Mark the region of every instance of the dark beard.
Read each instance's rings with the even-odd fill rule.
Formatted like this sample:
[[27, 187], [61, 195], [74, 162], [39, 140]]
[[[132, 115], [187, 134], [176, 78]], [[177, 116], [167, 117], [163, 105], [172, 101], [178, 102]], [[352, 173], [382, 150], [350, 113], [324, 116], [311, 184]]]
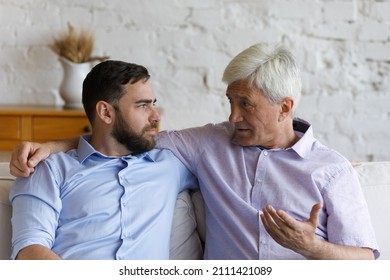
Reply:
[[153, 137], [150, 141], [143, 136], [143, 132], [147, 129], [152, 128], [157, 128], [157, 123], [148, 126], [144, 128], [141, 134], [137, 134], [130, 128], [120, 112], [117, 111], [116, 118], [114, 126], [112, 133], [113, 137], [121, 144], [125, 146], [131, 153], [136, 154], [145, 152], [149, 151], [155, 147], [155, 140]]

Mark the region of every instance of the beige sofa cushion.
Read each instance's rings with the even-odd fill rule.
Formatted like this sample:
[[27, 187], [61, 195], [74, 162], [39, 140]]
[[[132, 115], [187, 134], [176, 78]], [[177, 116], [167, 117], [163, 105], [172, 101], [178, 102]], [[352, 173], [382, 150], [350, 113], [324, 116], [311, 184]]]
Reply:
[[170, 259], [175, 260], [180, 260], [203, 259], [203, 247], [197, 229], [197, 224], [190, 193], [189, 191], [183, 191], [178, 196], [174, 213], [170, 242]]
[[11, 250], [10, 246], [11, 238], [11, 223], [10, 219], [12, 211], [8, 196], [10, 190], [14, 182], [14, 178], [9, 174], [9, 170], [8, 163], [0, 163], [0, 249], [0, 259], [9, 259]]
[[364, 194], [367, 202], [372, 223], [375, 230], [376, 236], [381, 254], [380, 259], [390, 260], [390, 220], [389, 216], [390, 212], [390, 161], [388, 162], [370, 162], [364, 163], [360, 166], [356, 167]]

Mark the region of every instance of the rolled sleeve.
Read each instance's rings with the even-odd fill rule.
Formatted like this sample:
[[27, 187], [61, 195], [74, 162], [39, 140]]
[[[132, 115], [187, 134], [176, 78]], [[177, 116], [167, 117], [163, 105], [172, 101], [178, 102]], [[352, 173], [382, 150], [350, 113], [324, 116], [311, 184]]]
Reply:
[[380, 254], [374, 231], [372, 227], [367, 204], [360, 186], [358, 178], [353, 168], [348, 166], [337, 173], [337, 174], [331, 181], [327, 189], [324, 197], [326, 205], [326, 210], [328, 214], [328, 221], [327, 225], [328, 235], [328, 240], [335, 243], [350, 246], [365, 247], [373, 249], [375, 258], [378, 258]]
[[12, 248], [11, 259], [15, 259], [19, 251], [24, 248], [31, 245], [38, 244], [46, 247], [51, 248], [54, 242], [56, 229], [58, 225], [58, 220], [61, 209], [61, 201], [59, 196], [59, 192], [55, 178], [52, 171], [46, 163], [41, 163], [36, 169], [34, 173], [28, 178], [18, 178], [15, 183], [10, 193], [10, 200], [12, 204]]

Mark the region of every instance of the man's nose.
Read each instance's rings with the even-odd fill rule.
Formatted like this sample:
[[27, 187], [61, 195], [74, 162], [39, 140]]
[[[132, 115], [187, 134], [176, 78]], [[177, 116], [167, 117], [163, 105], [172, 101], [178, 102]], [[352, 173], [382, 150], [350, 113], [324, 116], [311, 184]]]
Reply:
[[239, 109], [240, 108], [236, 108], [238, 107], [233, 105], [231, 107], [231, 112], [229, 118], [229, 122], [234, 123], [242, 121], [242, 115]]
[[161, 119], [159, 110], [157, 109], [159, 108], [153, 107], [152, 110], [151, 121], [156, 122], [160, 122]]

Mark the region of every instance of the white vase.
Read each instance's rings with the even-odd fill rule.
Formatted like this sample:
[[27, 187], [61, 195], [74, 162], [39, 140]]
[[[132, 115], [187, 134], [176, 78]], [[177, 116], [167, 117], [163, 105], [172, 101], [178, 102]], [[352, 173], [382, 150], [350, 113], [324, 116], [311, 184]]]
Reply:
[[65, 101], [64, 107], [72, 109], [79, 108], [83, 108], [82, 101], [82, 85], [84, 80], [86, 76], [90, 71], [92, 67], [91, 62], [79, 63], [75, 63], [63, 57], [58, 57], [61, 63], [63, 68], [63, 78], [60, 87], [60, 97]]

